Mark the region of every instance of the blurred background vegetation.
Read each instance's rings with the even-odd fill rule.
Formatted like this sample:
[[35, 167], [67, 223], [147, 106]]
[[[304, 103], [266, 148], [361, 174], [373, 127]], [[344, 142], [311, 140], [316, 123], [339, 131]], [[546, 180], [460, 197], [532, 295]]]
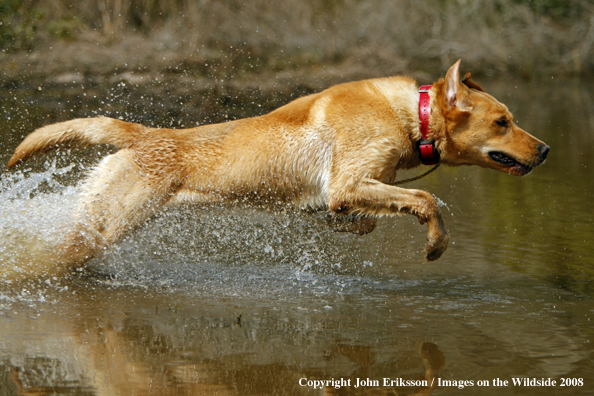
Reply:
[[365, 77], [415, 71], [433, 76], [440, 75], [456, 59], [463, 58], [465, 68], [490, 76], [514, 74], [526, 78], [557, 76], [590, 75], [594, 70], [594, 0], [287, 0], [280, 2], [269, 0], [0, 0], [0, 62], [5, 76], [21, 72], [28, 67], [43, 73], [57, 72], [61, 69], [109, 73], [116, 69], [169, 70], [211, 75], [222, 78], [238, 78], [250, 73], [333, 67], [350, 76]]

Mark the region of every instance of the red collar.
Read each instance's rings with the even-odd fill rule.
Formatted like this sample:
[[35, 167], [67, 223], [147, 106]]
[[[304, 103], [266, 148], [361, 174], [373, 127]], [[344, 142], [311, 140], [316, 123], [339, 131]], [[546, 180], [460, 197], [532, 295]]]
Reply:
[[419, 100], [419, 115], [420, 123], [421, 139], [418, 144], [421, 157], [421, 162], [425, 165], [434, 165], [438, 163], [440, 158], [433, 141], [428, 140], [429, 128], [430, 106], [430, 97], [428, 93], [432, 86], [430, 85], [424, 85], [419, 88], [420, 97]]

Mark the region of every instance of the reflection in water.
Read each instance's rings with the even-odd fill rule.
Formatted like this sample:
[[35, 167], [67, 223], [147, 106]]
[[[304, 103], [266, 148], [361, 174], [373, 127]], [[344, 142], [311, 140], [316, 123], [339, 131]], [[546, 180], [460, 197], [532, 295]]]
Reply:
[[[5, 394], [16, 394], [19, 385], [28, 393], [38, 389], [55, 394], [138, 395], [232, 394], [236, 395], [281, 394], [321, 394], [299, 384], [299, 379], [366, 378], [381, 381], [385, 378], [419, 379], [419, 373], [429, 376], [440, 370], [439, 377], [448, 380], [484, 380], [492, 377], [531, 376], [557, 377], [570, 375], [583, 376], [590, 371], [585, 322], [567, 317], [584, 315], [575, 298], [550, 298], [548, 290], [534, 290], [529, 297], [505, 290], [518, 288], [509, 282], [487, 283], [442, 278], [414, 281], [348, 276], [349, 286], [341, 289], [337, 284], [344, 281], [344, 275], [313, 276], [300, 286], [287, 268], [285, 287], [265, 288], [268, 283], [240, 282], [244, 272], [238, 272], [227, 290], [211, 281], [192, 280], [193, 285], [158, 287], [158, 278], [144, 287], [107, 286], [108, 279], [85, 275], [17, 290], [3, 290], [0, 336], [1, 368], [9, 385]], [[343, 387], [337, 394], [381, 394], [391, 388], [381, 386], [366, 388]], [[427, 340], [437, 341], [449, 364], [442, 369], [440, 354], [426, 344]], [[398, 394], [412, 394], [429, 390], [398, 386]], [[494, 388], [485, 390], [484, 394], [498, 394]], [[253, 264], [248, 272], [257, 272], [258, 266]], [[304, 286], [317, 281], [315, 289]], [[233, 277], [228, 271], [221, 280]]]
[[[208, 348], [222, 348], [228, 355], [213, 359], [207, 358], [191, 345], [181, 346], [168, 335], [156, 333], [152, 327], [142, 323], [124, 322], [121, 329], [115, 329], [104, 323], [90, 320], [78, 329], [79, 338], [73, 346], [63, 345], [72, 356], [85, 356], [69, 362], [74, 368], [58, 358], [38, 357], [27, 358], [21, 365], [4, 364], [17, 394], [29, 395], [48, 394], [69, 394], [75, 390], [79, 394], [118, 395], [150, 394], [161, 395], [227, 395], [266, 394], [270, 386], [282, 389], [285, 394], [310, 394], [312, 388], [299, 385], [307, 383], [294, 366], [271, 362], [260, 364], [241, 351], [241, 347], [234, 353], [232, 346], [224, 347], [217, 338], [210, 341]], [[364, 394], [402, 394], [393, 386], [376, 387], [370, 386], [354, 388], [361, 382], [373, 375], [374, 355], [370, 348], [337, 344], [328, 346], [324, 359], [327, 365], [351, 366], [344, 372], [345, 380], [353, 385], [344, 388], [324, 387], [323, 395]], [[411, 378], [416, 384], [425, 381], [430, 385], [420, 387], [414, 395], [427, 395], [435, 386], [437, 376], [445, 363], [443, 354], [434, 343], [423, 342], [420, 349], [420, 357], [425, 367], [424, 374]], [[215, 325], [219, 333], [227, 333], [225, 339], [229, 341], [247, 337], [241, 325], [222, 322]], [[308, 375], [324, 378], [322, 373], [308, 370]], [[393, 351], [393, 359], [399, 355], [399, 351]], [[409, 391], [415, 387], [408, 386], [403, 389]]]
[[[437, 377], [448, 381], [529, 378], [583, 378], [588, 386], [546, 389], [547, 394], [574, 395], [590, 393], [594, 382], [592, 307], [594, 276], [594, 230], [591, 206], [594, 195], [594, 173], [590, 172], [590, 149], [594, 144], [589, 90], [566, 87], [520, 87], [498, 84], [489, 90], [508, 104], [523, 128], [550, 143], [553, 149], [545, 165], [524, 179], [477, 168], [444, 168], [410, 187], [428, 189], [448, 205], [442, 208], [453, 239], [444, 257], [436, 263], [422, 263], [425, 229], [409, 218], [382, 219], [373, 233], [363, 236], [332, 232], [323, 215], [294, 212], [290, 208], [184, 207], [160, 213], [88, 264], [85, 270], [60, 279], [49, 275], [27, 283], [0, 283], [0, 395], [171, 395], [370, 394], [479, 394], [479, 390], [444, 387], [349, 387], [318, 389], [299, 385], [300, 379], [424, 379]], [[57, 244], [77, 199], [76, 180], [106, 152], [106, 147], [69, 154], [67, 150], [32, 162], [29, 168], [0, 175], [0, 268], [16, 271], [32, 262], [41, 262], [48, 249]], [[6, 139], [0, 141], [0, 162], [5, 163], [22, 135], [42, 124], [72, 118], [62, 92], [46, 102], [21, 90], [0, 98], [6, 113]], [[129, 102], [113, 103], [114, 114], [98, 110], [99, 104], [71, 98], [74, 116], [146, 113], [129, 108]], [[541, 395], [544, 389], [508, 387], [504, 394]], [[481, 387], [480, 395], [502, 395], [500, 387]], [[189, 109], [182, 123], [193, 125], [199, 110]]]
[[[46, 299], [60, 298], [60, 312], [43, 312], [15, 304], [9, 325], [2, 330], [2, 340], [16, 340], [2, 345], [2, 350], [10, 354], [10, 358], [2, 361], [7, 394], [72, 394], [121, 395], [147, 394], [162, 395], [225, 395], [270, 394], [274, 388], [285, 394], [312, 394], [312, 389], [298, 384], [301, 378], [329, 379], [342, 377], [356, 383], [356, 379], [389, 377], [430, 381], [445, 366], [442, 352], [432, 343], [401, 339], [385, 342], [380, 347], [361, 344], [355, 337], [383, 336], [374, 329], [377, 321], [370, 326], [360, 323], [359, 330], [351, 329], [340, 330], [336, 325], [349, 327], [349, 312], [328, 315], [334, 309], [343, 310], [338, 301], [325, 301], [336, 307], [314, 312], [299, 306], [289, 309], [255, 299], [239, 299], [235, 308], [221, 302], [195, 301], [196, 305], [172, 306], [170, 293], [161, 294], [102, 289], [92, 293], [83, 283], [89, 279], [78, 279], [80, 287], [56, 292], [54, 288], [46, 289]], [[372, 388], [358, 389], [346, 387], [336, 394], [375, 394]], [[415, 391], [414, 387], [404, 387], [405, 395]], [[431, 387], [424, 387], [419, 394], [427, 394]], [[384, 387], [387, 392], [395, 387]]]
[[[339, 345], [335, 348], [338, 354], [343, 354], [361, 367], [346, 381], [336, 380], [337, 385], [324, 386], [323, 394], [328, 396], [341, 395], [403, 395], [418, 396], [429, 395], [437, 386], [440, 372], [445, 366], [445, 358], [437, 345], [430, 342], [423, 342], [420, 348], [420, 353], [425, 370], [423, 374], [411, 379], [393, 378], [370, 379], [372, 375], [373, 357], [369, 348]], [[416, 391], [403, 393], [398, 391], [401, 387], [408, 388], [417, 388]]]

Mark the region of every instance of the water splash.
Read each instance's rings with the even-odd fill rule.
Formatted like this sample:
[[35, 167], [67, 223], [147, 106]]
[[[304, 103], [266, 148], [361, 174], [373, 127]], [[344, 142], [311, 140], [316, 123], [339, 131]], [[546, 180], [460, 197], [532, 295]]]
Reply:
[[77, 188], [65, 186], [59, 181], [59, 177], [74, 170], [75, 164], [60, 168], [53, 161], [44, 172], [19, 171], [2, 175], [0, 179], [0, 199], [4, 203], [0, 208], [0, 279], [10, 282], [13, 277], [29, 272], [43, 269], [48, 263], [49, 255], [60, 241], [62, 233], [71, 220], [72, 209], [76, 204], [78, 193]]
[[[358, 236], [333, 232], [328, 226], [324, 214], [307, 214], [284, 207], [272, 210], [250, 207], [224, 206], [193, 206], [165, 210], [111, 246], [86, 266], [87, 281], [103, 283], [113, 287], [130, 286], [145, 288], [163, 287], [171, 289], [189, 287], [208, 293], [249, 295], [257, 292], [272, 293], [278, 297], [288, 288], [316, 294], [323, 294], [332, 290], [341, 292], [346, 285], [352, 286], [367, 269], [356, 247], [358, 243], [363, 243]], [[22, 171], [4, 175], [0, 178], [0, 198], [6, 203], [0, 210], [0, 281], [10, 282], [9, 274], [21, 274], [35, 270], [42, 282], [52, 278], [50, 256], [73, 220], [73, 209], [77, 206], [79, 189], [65, 185], [63, 181], [75, 173], [76, 165], [60, 167], [54, 161], [42, 172]]]
[[159, 287], [173, 287], [188, 286], [208, 292], [231, 294], [253, 294], [258, 290], [279, 291], [288, 286], [321, 290], [325, 287], [335, 287], [336, 277], [357, 277], [361, 261], [356, 250], [344, 251], [345, 240], [357, 239], [355, 235], [338, 234], [329, 229], [322, 215], [311, 216], [298, 212], [272, 211], [258, 208], [221, 206], [209, 207], [182, 207], [166, 211], [155, 217], [111, 247], [99, 258], [89, 263], [88, 269], [103, 275], [104, 282], [118, 286], [125, 285]]
[[[443, 207], [447, 208], [450, 213], [451, 211], [451, 210], [447, 203], [442, 200], [436, 196], [434, 194], [433, 196], [434, 198], [438, 207]], [[453, 213], [452, 214], [453, 216]]]
[[61, 168], [57, 167], [55, 159], [48, 164], [47, 170], [42, 172], [37, 172], [19, 171], [12, 173], [6, 173], [0, 177], [0, 197], [4, 200], [8, 200], [21, 199], [25, 200], [31, 198], [42, 191], [42, 187], [51, 191], [59, 192], [66, 187], [58, 181], [57, 177], [69, 173], [75, 168], [76, 164], [71, 164]]

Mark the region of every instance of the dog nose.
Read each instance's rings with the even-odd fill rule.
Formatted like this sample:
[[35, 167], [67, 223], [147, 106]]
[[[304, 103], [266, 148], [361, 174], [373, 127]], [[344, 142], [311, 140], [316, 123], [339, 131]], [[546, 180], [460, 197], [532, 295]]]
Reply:
[[547, 145], [543, 143], [543, 144], [540, 145], [539, 149], [541, 156], [542, 160], [544, 161], [547, 157], [550, 150], [550, 146]]

